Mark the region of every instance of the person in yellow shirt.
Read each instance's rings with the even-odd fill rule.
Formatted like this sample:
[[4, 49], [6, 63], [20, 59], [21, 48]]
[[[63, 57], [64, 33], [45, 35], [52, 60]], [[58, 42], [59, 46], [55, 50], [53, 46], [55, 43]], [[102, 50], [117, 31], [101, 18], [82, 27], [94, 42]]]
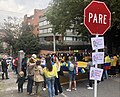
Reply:
[[104, 78], [108, 79], [108, 70], [110, 70], [110, 66], [111, 60], [109, 56], [110, 55], [106, 55], [105, 59], [104, 68], [104, 75], [103, 73], [104, 77]]
[[58, 93], [63, 94], [62, 91], [63, 93], [62, 88], [60, 82], [60, 75], [63, 76], [64, 75], [61, 67], [61, 61], [63, 61], [57, 58], [55, 61], [54, 65], [55, 65], [59, 66], [57, 70], [58, 77], [59, 78], [55, 77], [54, 89], [55, 87], [55, 95], [58, 95]]
[[49, 97], [54, 97], [55, 93], [54, 85], [55, 79], [56, 76], [58, 79], [57, 69], [58, 71], [58, 66], [56, 65], [52, 65], [51, 59], [50, 56], [47, 56], [46, 59], [46, 66], [43, 70], [43, 72], [46, 78], [46, 82], [48, 86], [48, 93]]
[[114, 54], [113, 58], [111, 59], [113, 59], [111, 65], [111, 71], [112, 75], [116, 75], [116, 68], [118, 59], [116, 55]]

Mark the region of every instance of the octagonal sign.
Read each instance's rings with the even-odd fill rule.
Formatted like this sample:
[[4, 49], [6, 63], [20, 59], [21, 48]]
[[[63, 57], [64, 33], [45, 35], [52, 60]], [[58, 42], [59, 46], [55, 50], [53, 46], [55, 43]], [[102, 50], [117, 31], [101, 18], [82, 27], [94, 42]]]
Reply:
[[111, 13], [104, 2], [94, 1], [92, 1], [84, 10], [84, 24], [92, 35], [98, 35], [96, 34], [101, 35], [102, 35], [108, 30], [111, 25]]

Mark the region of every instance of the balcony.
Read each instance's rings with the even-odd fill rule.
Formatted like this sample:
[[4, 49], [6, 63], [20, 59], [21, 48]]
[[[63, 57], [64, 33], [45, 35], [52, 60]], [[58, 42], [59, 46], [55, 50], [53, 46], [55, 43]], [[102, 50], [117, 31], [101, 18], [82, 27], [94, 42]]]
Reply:
[[[62, 42], [63, 41], [58, 41], [57, 39], [56, 44], [57, 45], [77, 45], [75, 46], [84, 45], [89, 45], [91, 44], [87, 42], [77, 41], [71, 41], [65, 40]], [[43, 40], [39, 43], [42, 44], [49, 45], [53, 45], [53, 41], [47, 41]]]

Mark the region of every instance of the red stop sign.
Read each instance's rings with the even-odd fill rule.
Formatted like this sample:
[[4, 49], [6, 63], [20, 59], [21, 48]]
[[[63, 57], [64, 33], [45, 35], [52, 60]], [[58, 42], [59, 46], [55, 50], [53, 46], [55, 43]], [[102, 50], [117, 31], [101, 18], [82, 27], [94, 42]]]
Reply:
[[111, 24], [111, 14], [109, 10], [104, 2], [94, 1], [92, 1], [84, 10], [84, 24], [92, 35], [97, 35], [95, 34], [102, 35], [109, 29], [109, 28]]

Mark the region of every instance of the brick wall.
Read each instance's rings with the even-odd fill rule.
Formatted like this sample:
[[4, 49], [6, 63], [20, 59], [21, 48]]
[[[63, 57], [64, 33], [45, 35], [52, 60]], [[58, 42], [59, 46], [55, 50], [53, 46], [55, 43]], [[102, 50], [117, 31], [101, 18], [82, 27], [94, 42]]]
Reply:
[[34, 29], [33, 33], [36, 35], [39, 33], [39, 17], [42, 16], [43, 16], [43, 10], [35, 9], [34, 10], [34, 15], [31, 15], [29, 18], [26, 14], [24, 17], [24, 24], [26, 25], [31, 24], [29, 25], [33, 25]]

